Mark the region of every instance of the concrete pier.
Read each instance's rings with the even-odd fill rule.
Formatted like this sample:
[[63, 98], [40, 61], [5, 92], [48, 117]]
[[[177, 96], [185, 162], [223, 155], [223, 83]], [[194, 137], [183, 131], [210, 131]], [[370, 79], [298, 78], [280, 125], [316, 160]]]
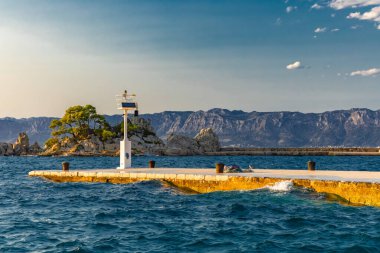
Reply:
[[31, 171], [28, 176], [37, 177], [42, 177], [57, 182], [85, 182], [114, 183], [123, 184], [149, 180], [162, 180], [174, 186], [187, 190], [199, 193], [207, 193], [217, 191], [253, 190], [269, 186], [281, 181], [287, 180], [291, 180], [295, 186], [308, 188], [317, 192], [337, 195], [347, 201], [347, 203], [376, 206], [380, 206], [380, 172], [352, 171], [326, 171], [288, 170], [266, 169], [254, 169], [254, 173], [216, 173], [215, 169], [193, 169], [171, 168], [137, 168], [135, 169], [106, 169], [84, 170], [56, 171], [52, 170], [38, 171]]

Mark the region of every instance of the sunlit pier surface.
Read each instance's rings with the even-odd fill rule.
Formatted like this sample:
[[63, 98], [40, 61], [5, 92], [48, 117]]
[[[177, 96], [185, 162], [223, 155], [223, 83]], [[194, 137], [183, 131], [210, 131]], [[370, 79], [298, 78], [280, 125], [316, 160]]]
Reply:
[[81, 170], [59, 171], [55, 170], [31, 171], [28, 176], [37, 177], [41, 177], [56, 182], [74, 182], [107, 183], [126, 184], [149, 180], [159, 180], [186, 191], [196, 193], [207, 193], [217, 191], [230, 191], [255, 190], [271, 186], [282, 181], [291, 181], [295, 187], [300, 187], [307, 188], [316, 192], [329, 194], [336, 197], [345, 202], [352, 204], [380, 206], [380, 172], [354, 171], [330, 171], [322, 170], [316, 171], [300, 170], [254, 169], [254, 173], [216, 173], [215, 169], [153, 168], [133, 168], [129, 169], [101, 169]]

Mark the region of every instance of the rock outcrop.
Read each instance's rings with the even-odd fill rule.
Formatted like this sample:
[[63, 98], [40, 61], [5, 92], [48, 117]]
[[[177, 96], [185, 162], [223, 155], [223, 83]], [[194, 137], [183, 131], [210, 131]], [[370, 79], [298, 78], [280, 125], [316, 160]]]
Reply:
[[103, 155], [114, 156], [118, 153], [119, 146], [113, 139], [105, 142], [103, 142], [96, 136], [91, 136], [91, 138], [83, 140], [76, 142], [69, 138], [65, 138], [55, 144], [51, 147], [45, 150], [39, 154], [48, 156], [53, 155], [76, 156], [96, 156]]
[[[149, 121], [143, 119], [133, 118], [132, 123], [139, 127], [128, 132], [128, 137], [132, 144], [132, 153], [137, 154], [154, 154], [158, 155], [163, 153], [165, 146], [164, 142], [156, 135]], [[120, 142], [117, 142], [118, 147]]]
[[39, 154], [42, 150], [37, 142], [30, 146], [29, 143], [29, 139], [28, 135], [24, 132], [20, 133], [15, 143], [14, 144], [8, 143], [0, 143], [0, 156], [11, 156], [30, 155], [35, 155]]
[[202, 151], [205, 152], [215, 152], [220, 150], [220, 145], [218, 136], [213, 132], [212, 128], [204, 128], [206, 129], [201, 129], [201, 130], [195, 137], [195, 139], [203, 149]]
[[24, 132], [23, 132], [21, 133], [20, 133], [14, 145], [13, 146], [13, 151], [14, 155], [27, 155], [29, 150], [29, 139], [28, 135]]
[[171, 134], [167, 139], [166, 148], [164, 154], [167, 155], [200, 155], [204, 154], [208, 152], [217, 152], [220, 148], [219, 140], [216, 134], [212, 130], [211, 128], [201, 129], [194, 139], [187, 136]]
[[[178, 135], [170, 135], [166, 144], [159, 138], [154, 133], [147, 122], [143, 120], [134, 124], [139, 124], [139, 127], [129, 132], [129, 138], [132, 143], [132, 154], [136, 155], [137, 154], [145, 155], [149, 154], [160, 155], [177, 155], [181, 156], [192, 155], [201, 155], [207, 152], [214, 152], [220, 149], [219, 141], [217, 135], [210, 129], [202, 129], [200, 133], [194, 138]], [[91, 136], [91, 138], [74, 142], [69, 137], [65, 138], [48, 149], [44, 151], [41, 155], [55, 155], [88, 156], [104, 155], [111, 156], [119, 156], [120, 138], [116, 138], [103, 142], [97, 136]]]
[[[218, 137], [211, 128], [202, 129], [194, 138], [173, 134], [169, 136], [166, 144], [159, 138], [155, 134], [149, 122], [143, 119], [134, 119], [132, 123], [134, 127], [128, 132], [129, 139], [132, 143], [132, 154], [147, 155], [147, 154], [160, 155], [178, 155], [182, 156], [189, 155], [201, 155], [210, 152], [215, 152], [219, 150], [220, 146]], [[68, 137], [59, 140], [55, 138], [55, 142], [49, 146], [45, 146], [43, 150], [36, 141], [33, 145], [29, 145], [29, 139], [27, 134], [24, 132], [19, 134], [18, 138], [14, 144], [4, 143], [0, 143], [0, 155], [38, 155], [49, 156], [53, 155], [72, 156], [115, 156], [119, 155], [120, 141], [120, 137], [113, 138], [103, 142], [98, 136], [93, 135], [87, 139], [76, 141]]]
[[35, 143], [30, 146], [29, 145], [28, 154], [33, 155], [37, 155], [41, 152], [43, 151], [43, 150], [38, 143], [39, 142], [35, 142]]
[[[75, 141], [68, 137], [64, 138], [45, 150], [41, 155], [51, 156], [49, 155], [80, 156], [118, 156], [120, 151], [120, 141], [122, 137], [117, 137], [104, 141], [103, 141], [97, 136], [93, 135], [87, 139]], [[148, 121], [141, 119], [133, 119], [133, 129], [128, 132], [128, 137], [132, 144], [132, 154], [136, 155], [157, 154], [162, 154], [165, 146], [163, 141], [155, 135]]]
[[0, 156], [9, 156], [13, 155], [14, 151], [13, 150], [13, 145], [9, 143], [0, 143]]
[[195, 155], [203, 153], [199, 144], [195, 139], [185, 136], [172, 134], [167, 138], [167, 142], [166, 147], [164, 154], [167, 155]]

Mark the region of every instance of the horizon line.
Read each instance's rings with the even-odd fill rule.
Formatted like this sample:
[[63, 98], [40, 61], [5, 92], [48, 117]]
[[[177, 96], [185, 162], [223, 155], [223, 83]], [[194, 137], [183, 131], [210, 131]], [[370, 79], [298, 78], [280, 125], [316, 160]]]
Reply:
[[[289, 110], [285, 110], [261, 111], [248, 111], [232, 109], [222, 108], [215, 108], [217, 107], [206, 110], [165, 110], [160, 112], [146, 113], [140, 113], [140, 115], [148, 115], [164, 113], [176, 112], [179, 113], [184, 113], [209, 112], [215, 110], [222, 110], [232, 112], [240, 112], [247, 113], [247, 114], [256, 112], [257, 113], [280, 113], [284, 112], [289, 113], [313, 114], [321, 114], [331, 112], [343, 111], [360, 110], [379, 111], [380, 109], [372, 109], [364, 107], [354, 107], [347, 109], [336, 109], [328, 110], [320, 112], [306, 112]], [[60, 116], [39, 116], [21, 117], [3, 116], [5, 117], [0, 117], [0, 120], [9, 119], [14, 119], [18, 120], [36, 118], [60, 118]], [[99, 115], [111, 116], [122, 115], [122, 113], [120, 114], [101, 114]]]

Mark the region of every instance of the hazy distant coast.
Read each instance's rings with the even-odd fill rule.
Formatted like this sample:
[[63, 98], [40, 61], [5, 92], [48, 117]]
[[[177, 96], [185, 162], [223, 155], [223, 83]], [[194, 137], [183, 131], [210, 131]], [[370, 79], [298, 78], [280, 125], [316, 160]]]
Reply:
[[[183, 112], [175, 111], [141, 115], [142, 118], [149, 120], [158, 137], [165, 140], [172, 133], [193, 137], [203, 128], [211, 128], [218, 135], [222, 147], [230, 146], [241, 147], [366, 147], [380, 147], [380, 110], [359, 109], [341, 110], [317, 113], [283, 112], [254, 112], [232, 111], [221, 109], [213, 109], [208, 111]], [[33, 144], [36, 140], [42, 145], [50, 135], [49, 123], [54, 118], [36, 117], [35, 118], [21, 119], [6, 118], [0, 119], [0, 142], [14, 142], [20, 132], [26, 132]], [[115, 125], [121, 121], [121, 115], [104, 116], [111, 125]]]
[[380, 156], [379, 148], [373, 147], [346, 147], [348, 148], [340, 147], [316, 147], [312, 148], [221, 148], [221, 150], [217, 152], [211, 152], [207, 154], [210, 155], [233, 156], [251, 155], [249, 156]]
[[[249, 148], [221, 147], [217, 136], [213, 132], [211, 128], [204, 129], [194, 138], [178, 135], [170, 135], [166, 143], [163, 142], [153, 133], [144, 136], [141, 131], [135, 133], [131, 136], [132, 144], [132, 153], [135, 155], [150, 155], [173, 156], [194, 156], [198, 155], [211, 156], [380, 156], [380, 149], [375, 147], [324, 147], [302, 148]], [[24, 133], [20, 133], [15, 143], [0, 143], [0, 156], [27, 156], [31, 155], [36, 156], [119, 156], [119, 144], [120, 138], [112, 139], [104, 143], [95, 137], [75, 143], [66, 143], [50, 148], [42, 148], [36, 143], [30, 146], [28, 136]]]

